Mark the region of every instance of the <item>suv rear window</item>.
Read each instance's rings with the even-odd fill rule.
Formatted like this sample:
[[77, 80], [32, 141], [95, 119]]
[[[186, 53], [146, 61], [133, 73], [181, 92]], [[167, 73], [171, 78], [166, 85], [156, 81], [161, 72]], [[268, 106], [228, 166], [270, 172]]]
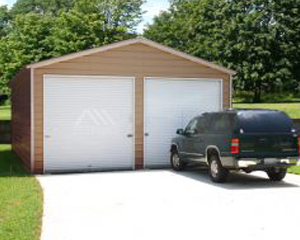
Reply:
[[289, 117], [285, 113], [281, 112], [271, 111], [242, 111], [237, 114], [238, 120], [238, 127], [242, 129], [246, 133], [254, 132], [257, 133], [291, 133], [291, 130], [294, 128], [293, 123]]
[[222, 133], [231, 131], [232, 127], [234, 123], [234, 119], [235, 115], [233, 114], [227, 114], [221, 113], [223, 114], [214, 114], [211, 119], [211, 132], [216, 133]]

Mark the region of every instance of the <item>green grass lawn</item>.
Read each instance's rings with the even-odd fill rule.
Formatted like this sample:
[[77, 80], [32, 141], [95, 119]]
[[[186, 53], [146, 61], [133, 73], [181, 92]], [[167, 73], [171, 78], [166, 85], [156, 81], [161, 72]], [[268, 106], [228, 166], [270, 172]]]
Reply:
[[300, 175], [300, 166], [293, 166], [295, 167], [290, 167], [288, 170], [289, 173], [291, 173], [295, 174]]
[[11, 107], [9, 106], [0, 106], [0, 120], [10, 120], [11, 118]]
[[17, 158], [11, 153], [11, 145], [0, 145], [0, 239], [7, 240], [38, 240], [40, 237], [43, 202], [43, 195], [41, 187], [39, 183], [34, 177], [27, 174], [22, 168]]
[[292, 118], [300, 118], [300, 103], [271, 103], [253, 104], [249, 103], [249, 104], [240, 103], [237, 103], [233, 104], [234, 109], [235, 108], [255, 108], [266, 109], [281, 110], [285, 112]]

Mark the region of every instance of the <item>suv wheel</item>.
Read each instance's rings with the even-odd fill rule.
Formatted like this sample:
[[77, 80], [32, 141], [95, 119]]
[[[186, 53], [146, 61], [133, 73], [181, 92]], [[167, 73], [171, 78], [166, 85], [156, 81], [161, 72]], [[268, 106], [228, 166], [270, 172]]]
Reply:
[[177, 171], [180, 171], [184, 169], [186, 165], [186, 163], [182, 161], [179, 155], [177, 150], [171, 152], [171, 156], [170, 160], [172, 168]]
[[266, 171], [268, 176], [269, 177], [271, 181], [280, 181], [286, 176], [287, 170], [288, 169], [281, 168], [279, 169], [269, 169]]
[[210, 177], [213, 182], [221, 183], [226, 182], [229, 172], [228, 170], [223, 167], [220, 161], [217, 156], [213, 155], [212, 155], [209, 160], [209, 171]]

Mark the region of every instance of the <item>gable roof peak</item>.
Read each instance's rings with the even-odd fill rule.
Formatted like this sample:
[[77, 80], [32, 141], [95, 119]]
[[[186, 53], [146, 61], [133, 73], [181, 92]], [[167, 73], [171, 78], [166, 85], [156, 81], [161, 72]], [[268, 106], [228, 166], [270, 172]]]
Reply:
[[55, 58], [53, 58], [35, 63], [28, 65], [27, 68], [37, 68], [65, 61], [84, 56], [92, 54], [106, 51], [120, 47], [133, 44], [141, 43], [160, 50], [186, 59], [194, 62], [217, 70], [228, 74], [233, 75], [237, 73], [232, 70], [200, 58], [196, 57], [163, 45], [143, 37], [144, 36], [138, 36], [138, 37], [106, 45], [96, 48], [85, 50], [75, 53], [70, 54]]

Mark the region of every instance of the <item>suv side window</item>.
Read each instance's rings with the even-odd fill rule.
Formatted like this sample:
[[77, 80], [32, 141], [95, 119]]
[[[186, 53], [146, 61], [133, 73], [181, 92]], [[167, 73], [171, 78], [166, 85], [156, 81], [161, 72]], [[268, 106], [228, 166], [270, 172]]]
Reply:
[[184, 132], [188, 134], [193, 132], [197, 132], [197, 122], [198, 124], [197, 118], [195, 118], [191, 120], [187, 126]]
[[205, 116], [201, 116], [203, 117], [198, 118], [196, 129], [197, 129], [197, 133], [199, 134], [203, 134], [207, 132], [207, 121]]
[[225, 114], [216, 114], [212, 119], [211, 129], [213, 133], [222, 133], [230, 131], [230, 130], [232, 127], [232, 120], [230, 116], [231, 115]]
[[191, 120], [187, 127], [186, 126], [185, 133], [190, 134], [188, 133], [198, 134], [202, 134], [206, 132], [207, 124], [207, 122], [205, 116], [200, 116], [202, 117], [197, 117]]

